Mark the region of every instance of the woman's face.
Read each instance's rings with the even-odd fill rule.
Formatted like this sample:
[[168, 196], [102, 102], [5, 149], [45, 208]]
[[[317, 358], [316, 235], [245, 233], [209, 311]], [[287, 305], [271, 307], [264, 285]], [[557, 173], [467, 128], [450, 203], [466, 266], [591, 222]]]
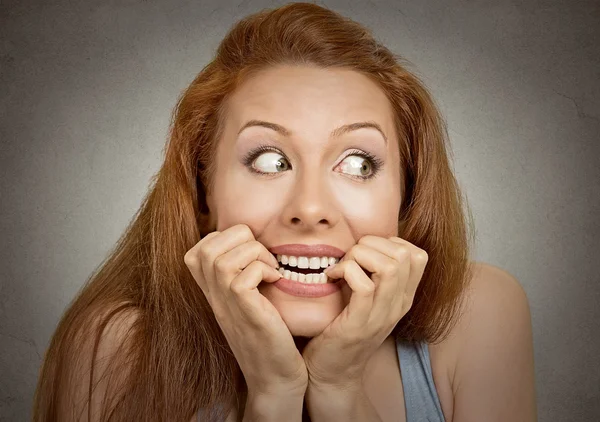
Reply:
[[[237, 224], [247, 224], [257, 240], [270, 250], [276, 246], [292, 244], [314, 245], [318, 244], [331, 245], [346, 253], [365, 234], [387, 237], [398, 235], [398, 217], [401, 201], [400, 167], [397, 136], [394, 129], [392, 108], [383, 91], [367, 77], [352, 70], [294, 66], [278, 66], [261, 72], [240, 86], [228, 101], [224, 131], [217, 148], [214, 192], [207, 198], [213, 228], [220, 231]], [[289, 294], [269, 283], [261, 282], [258, 290], [273, 303], [294, 336], [315, 337], [340, 314], [349, 301], [351, 290], [344, 282], [341, 290], [323, 297], [300, 297]], [[379, 126], [384, 135], [371, 126], [336, 134], [332, 133], [336, 128], [359, 122], [371, 122]], [[252, 120], [268, 122], [274, 126], [246, 125]], [[251, 154], [258, 146], [266, 146], [270, 149]], [[359, 155], [365, 153], [375, 160]]]

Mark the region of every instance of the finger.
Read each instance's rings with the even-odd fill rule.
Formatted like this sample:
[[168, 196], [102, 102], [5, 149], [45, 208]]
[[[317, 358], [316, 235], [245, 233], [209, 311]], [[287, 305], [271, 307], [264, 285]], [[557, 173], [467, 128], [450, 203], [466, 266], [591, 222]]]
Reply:
[[241, 244], [255, 239], [253, 234], [247, 225], [239, 224], [238, 225], [232, 226], [221, 232], [219, 236], [212, 237], [206, 240], [200, 248], [200, 253], [203, 264], [207, 262], [212, 263], [219, 256], [227, 252], [237, 246]]
[[254, 236], [247, 225], [239, 224], [228, 228], [215, 236], [207, 237], [206, 241], [202, 241], [197, 254], [198, 254], [200, 262], [200, 267], [206, 281], [209, 292], [215, 276], [214, 271], [214, 262], [216, 258], [232, 249], [238, 245], [254, 239]]
[[371, 278], [375, 284], [376, 291], [375, 294], [375, 301], [378, 302], [380, 297], [383, 298], [383, 302], [378, 305], [388, 306], [391, 302], [398, 291], [397, 262], [388, 256], [375, 249], [363, 244], [357, 244], [352, 247], [344, 257], [344, 260], [349, 259], [355, 260], [360, 266], [370, 272]]
[[345, 329], [355, 330], [364, 329], [369, 320], [373, 306], [375, 286], [356, 261], [352, 260], [342, 261], [330, 268], [327, 272], [327, 276], [334, 279], [339, 278], [343, 278], [351, 289], [352, 293], [348, 304], [346, 308], [343, 312], [347, 312], [347, 319], [344, 321]]
[[371, 273], [374, 281], [376, 286], [382, 277], [394, 272], [396, 269], [396, 263], [392, 258], [369, 246], [362, 244], [356, 244], [344, 255], [342, 262], [348, 260], [354, 260], [363, 268]]
[[391, 237], [387, 239], [382, 237], [371, 235], [366, 235], [359, 239], [357, 244], [364, 245], [376, 250], [394, 260], [401, 262], [406, 258], [405, 248], [409, 248], [409, 253], [411, 248], [409, 247], [410, 243], [398, 238], [398, 241], [393, 241]]
[[413, 301], [419, 284], [422, 279], [426, 266], [429, 260], [429, 257], [426, 251], [411, 243], [399, 237], [390, 237], [389, 240], [397, 244], [404, 245], [410, 249], [411, 253], [410, 276], [409, 274], [407, 285], [405, 290], [407, 295], [411, 302]]
[[406, 312], [409, 310], [412, 305], [416, 292], [421, 281], [428, 261], [428, 256], [423, 250], [423, 253], [412, 253], [411, 256], [410, 273], [408, 281], [406, 288], [406, 298], [410, 300], [409, 306]]
[[214, 269], [217, 281], [222, 284], [220, 288], [227, 288], [233, 277], [237, 275], [253, 261], [260, 261], [274, 269], [277, 270], [279, 266], [276, 258], [268, 251], [264, 245], [257, 241], [253, 240], [237, 246], [216, 258], [214, 262]]
[[373, 320], [379, 327], [384, 327], [391, 323], [395, 323], [402, 317], [401, 313], [406, 300], [406, 291], [410, 269], [410, 253], [407, 247], [377, 236], [366, 235], [362, 237], [354, 248], [357, 262], [362, 265], [361, 259], [368, 249], [377, 268], [373, 273], [373, 280], [377, 286], [375, 294], [373, 309]]
[[202, 267], [202, 262], [199, 255], [199, 250], [202, 245], [210, 239], [218, 235], [221, 232], [215, 231], [206, 235], [189, 250], [188, 250], [184, 256], [184, 262], [190, 271], [195, 281], [199, 285], [205, 296], [208, 299], [209, 289]]
[[259, 316], [264, 314], [265, 306], [268, 301], [259, 291], [257, 287], [261, 281], [272, 282], [279, 280], [282, 276], [278, 271], [262, 262], [258, 261], [253, 261], [239, 274], [232, 280], [229, 289], [229, 296], [233, 298], [244, 313], [247, 319], [257, 324], [263, 324], [266, 322], [260, 320]]

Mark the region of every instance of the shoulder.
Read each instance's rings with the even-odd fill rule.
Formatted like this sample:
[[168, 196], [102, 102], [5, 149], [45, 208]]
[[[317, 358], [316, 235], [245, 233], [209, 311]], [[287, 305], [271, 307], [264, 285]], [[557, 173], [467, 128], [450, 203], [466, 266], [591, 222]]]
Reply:
[[461, 337], [462, 342], [475, 339], [473, 335], [479, 336], [487, 333], [487, 329], [491, 324], [498, 328], [509, 328], [511, 324], [522, 325], [530, 320], [529, 304], [526, 293], [520, 282], [508, 272], [498, 267], [484, 263], [473, 263], [473, 276], [467, 287], [463, 312], [456, 328], [456, 335]]
[[[61, 386], [57, 392], [59, 399], [59, 414], [62, 420], [79, 420], [79, 415], [89, 415], [83, 420], [97, 420], [103, 407], [114, 400], [113, 393], [123, 385], [129, 374], [129, 366], [126, 357], [132, 350], [131, 333], [139, 316], [139, 312], [132, 307], [118, 306], [108, 306], [90, 313], [81, 320], [65, 348], [69, 357], [65, 357], [64, 372], [61, 376]], [[91, 403], [92, 413], [88, 413]]]
[[513, 275], [498, 267], [483, 263], [474, 263], [473, 276], [466, 290], [463, 310], [457, 323], [444, 346], [454, 399], [453, 419], [462, 421], [479, 420], [535, 420], [535, 403], [532, 331], [530, 309], [526, 293], [521, 284]]
[[107, 310], [102, 314], [102, 318], [98, 318], [95, 322], [102, 331], [100, 338], [100, 345], [104, 346], [104, 351], [110, 351], [118, 346], [123, 344], [139, 319], [141, 314], [138, 309], [128, 306], [115, 306]]
[[124, 304], [122, 305], [114, 305], [102, 307], [92, 311], [80, 321], [76, 329], [72, 343], [84, 361], [104, 361], [108, 357], [129, 344], [130, 335], [140, 317], [140, 311], [136, 308]]
[[[134, 344], [134, 338], [133, 333], [141, 314], [138, 309], [130, 306], [122, 305], [120, 306], [110, 306], [98, 313], [90, 323], [89, 332], [83, 342], [87, 346], [82, 349], [83, 360], [93, 364], [97, 371], [94, 375], [94, 383], [97, 376], [99, 380], [104, 380], [105, 373], [109, 370], [114, 370], [117, 365], [115, 361], [120, 360], [119, 365], [123, 364], [124, 359], [117, 359], [130, 353]], [[120, 371], [119, 377], [125, 374]], [[120, 370], [127, 369], [124, 365]]]
[[[473, 276], [467, 288], [465, 306], [463, 313], [457, 327], [457, 336], [461, 338], [461, 343], [473, 344], [478, 340], [493, 335], [495, 337], [488, 337], [488, 341], [494, 338], [498, 339], [502, 335], [513, 334], [511, 338], [518, 338], [513, 335], [518, 333], [514, 330], [522, 330], [530, 328], [531, 320], [528, 298], [522, 285], [515, 277], [508, 272], [498, 267], [484, 263], [475, 263]], [[490, 332], [491, 328], [510, 331]], [[522, 340], [526, 338], [517, 337]]]

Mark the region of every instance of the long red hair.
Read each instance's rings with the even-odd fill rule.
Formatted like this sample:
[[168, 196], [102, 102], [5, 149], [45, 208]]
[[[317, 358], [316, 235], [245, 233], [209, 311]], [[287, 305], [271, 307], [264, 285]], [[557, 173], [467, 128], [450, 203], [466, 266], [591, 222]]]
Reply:
[[404, 194], [399, 216], [399, 236], [427, 251], [429, 260], [410, 312], [395, 327], [394, 334], [410, 341], [438, 342], [446, 336], [460, 314], [463, 292], [471, 276], [470, 256], [472, 217], [463, 210], [465, 203], [449, 163], [447, 128], [432, 98], [418, 77], [407, 70], [411, 64], [376, 41], [368, 29], [326, 8], [310, 3], [294, 3], [248, 16], [237, 23], [223, 39], [213, 60], [207, 64], [181, 95], [174, 110], [163, 163], [139, 209], [115, 247], [92, 275], [62, 318], [47, 350], [37, 388], [34, 406], [34, 421], [58, 420], [58, 408], [65, 405], [62, 391], [72, 382], [74, 361], [91, 362], [86, 398], [92, 400], [94, 358], [102, 332], [115, 317], [126, 316], [131, 321], [122, 337], [127, 339], [107, 366], [105, 382], [120, 379], [102, 405], [103, 417], [121, 421], [143, 420], [188, 421], [199, 408], [204, 408], [207, 420], [223, 420], [245, 386], [241, 371], [202, 292], [184, 264], [183, 255], [206, 234], [208, 217], [205, 194], [210, 190], [214, 168], [214, 153], [225, 114], [225, 100], [247, 77], [271, 65], [282, 64], [348, 68], [368, 76], [382, 88], [394, 108]]

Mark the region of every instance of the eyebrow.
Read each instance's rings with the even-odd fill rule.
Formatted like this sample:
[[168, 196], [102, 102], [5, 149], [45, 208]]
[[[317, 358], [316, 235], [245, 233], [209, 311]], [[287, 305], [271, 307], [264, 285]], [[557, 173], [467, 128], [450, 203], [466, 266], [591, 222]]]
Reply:
[[[346, 133], [363, 128], [371, 128], [377, 130], [382, 136], [387, 146], [387, 138], [379, 124], [373, 121], [364, 121], [362, 122], [357, 122], [341, 126], [335, 129], [331, 132], [330, 136], [334, 138], [341, 136]], [[290, 136], [292, 132], [280, 125], [275, 123], [253, 119], [244, 124], [238, 132], [238, 135], [245, 129], [252, 126], [258, 126], [267, 128], [275, 131], [285, 136]]]

